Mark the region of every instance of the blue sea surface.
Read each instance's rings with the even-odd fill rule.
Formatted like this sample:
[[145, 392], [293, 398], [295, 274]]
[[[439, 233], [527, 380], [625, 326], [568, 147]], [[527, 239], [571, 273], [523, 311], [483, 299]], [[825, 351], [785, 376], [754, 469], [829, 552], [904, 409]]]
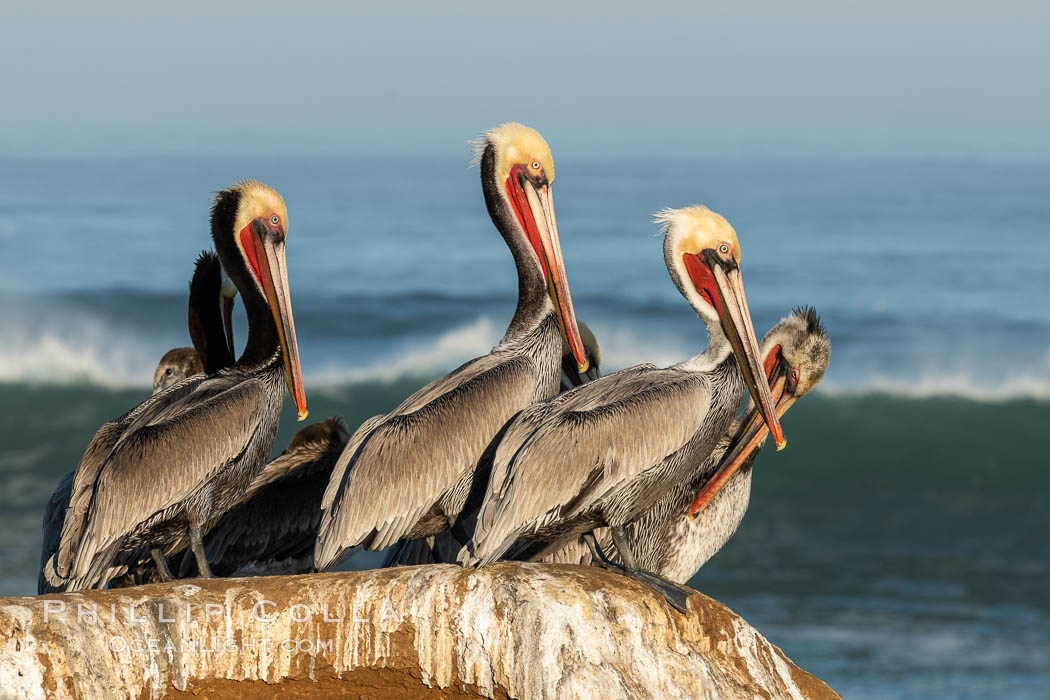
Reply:
[[[849, 698], [976, 697], [1050, 697], [1050, 517], [1044, 503], [1050, 487], [1045, 440], [1050, 409], [1050, 163], [929, 160], [648, 159], [599, 157], [557, 160], [555, 207], [575, 308], [601, 341], [605, 372], [643, 361], [669, 365], [704, 350], [704, 327], [669, 281], [652, 215], [661, 208], [703, 203], [726, 216], [739, 234], [747, 299], [760, 335], [798, 303], [820, 310], [834, 347], [823, 385], [784, 418], [789, 450], [759, 457], [750, 511], [735, 538], [691, 582], [731, 607], [803, 666]], [[477, 179], [466, 153], [414, 158], [160, 157], [6, 160], [0, 174], [0, 430], [0, 595], [35, 593], [41, 509], [60, 477], [73, 468], [96, 428], [144, 399], [157, 360], [169, 348], [186, 344], [186, 291], [195, 256], [210, 245], [207, 220], [211, 193], [243, 177], [260, 178], [283, 193], [289, 210], [288, 260], [293, 304], [312, 417], [341, 414], [350, 426], [397, 404], [412, 389], [496, 344], [513, 312], [517, 284], [512, 260], [486, 213]], [[289, 409], [276, 445], [281, 450], [297, 427]]]

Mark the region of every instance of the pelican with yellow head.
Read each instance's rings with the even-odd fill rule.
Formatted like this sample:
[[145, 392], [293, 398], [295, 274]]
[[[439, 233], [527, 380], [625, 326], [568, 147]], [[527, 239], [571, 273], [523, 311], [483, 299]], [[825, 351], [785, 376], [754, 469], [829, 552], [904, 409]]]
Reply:
[[554, 163], [549, 146], [538, 132], [518, 123], [506, 123], [487, 132], [475, 143], [475, 162], [480, 168], [482, 191], [490, 217], [510, 249], [517, 270], [518, 298], [516, 310], [501, 341], [490, 353], [470, 361], [412, 394], [390, 413], [369, 420], [355, 432], [336, 465], [322, 503], [323, 516], [315, 553], [318, 570], [329, 569], [357, 546], [377, 551], [407, 538], [429, 537], [450, 528], [459, 516], [475, 478], [486, 457], [486, 449], [513, 416], [531, 404], [555, 396], [559, 391], [563, 342], [569, 347], [579, 373], [590, 369], [573, 308], [553, 204]]
[[[274, 443], [286, 387], [302, 420], [307, 414], [293, 317], [285, 251], [288, 223], [284, 201], [275, 190], [255, 180], [245, 180], [217, 193], [211, 212], [211, 232], [219, 261], [243, 299], [250, 329], [244, 352], [236, 362], [209, 375], [196, 374], [156, 394], [121, 417], [102, 426], [88, 446], [76, 470], [58, 549], [44, 567], [48, 582], [71, 590], [104, 585], [112, 573], [152, 557], [163, 578], [171, 577], [166, 558], [187, 546], [194, 554], [199, 576], [212, 576], [201, 538], [238, 499], [265, 464]], [[221, 329], [215, 329], [216, 347], [227, 345]]]
[[[730, 424], [745, 394], [750, 392], [773, 436], [781, 446], [784, 441], [758, 350], [739, 271], [740, 243], [727, 220], [703, 206], [661, 211], [656, 218], [664, 233], [664, 258], [672, 280], [706, 325], [711, 340], [705, 352], [669, 368], [641, 365], [595, 379], [548, 402], [529, 406], [510, 423], [496, 448], [489, 483], [481, 505], [472, 541], [460, 552], [459, 560], [483, 566], [515, 549], [515, 556], [539, 560], [598, 527], [609, 527], [625, 573], [656, 588], [670, 602], [684, 612], [689, 591], [639, 568], [624, 534], [624, 527], [645, 512], [670, 488], [688, 478], [696, 460], [710, 453]], [[531, 549], [520, 541], [532, 541]]]

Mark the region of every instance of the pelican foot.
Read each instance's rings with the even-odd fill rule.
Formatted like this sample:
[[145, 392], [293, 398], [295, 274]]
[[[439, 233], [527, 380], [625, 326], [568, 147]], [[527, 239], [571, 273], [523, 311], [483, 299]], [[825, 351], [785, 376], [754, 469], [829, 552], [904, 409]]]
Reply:
[[651, 572], [639, 569], [631, 570], [615, 562], [599, 560], [598, 566], [631, 578], [653, 589], [665, 598], [674, 608], [683, 613], [688, 613], [687, 599], [696, 591], [679, 585]]
[[[683, 613], [688, 613], [687, 599], [694, 591], [672, 582], [654, 573], [642, 569], [637, 565], [636, 560], [626, 539], [623, 526], [609, 527], [614, 543], [624, 563], [620, 568], [624, 574], [650, 587], [663, 596], [674, 608]], [[594, 543], [593, 550], [600, 558], [606, 567], [612, 569], [619, 566], [605, 557], [592, 532], [591, 537]]]
[[600, 567], [634, 579], [646, 585], [662, 595], [674, 608], [683, 613], [688, 613], [687, 598], [695, 591], [676, 584], [654, 573], [638, 569], [631, 570], [618, 563], [601, 556], [599, 547], [597, 551], [597, 557], [593, 564]]
[[651, 572], [639, 570], [625, 572], [625, 574], [646, 585], [662, 595], [673, 607], [683, 614], [688, 612], [687, 599], [696, 591], [679, 585]]

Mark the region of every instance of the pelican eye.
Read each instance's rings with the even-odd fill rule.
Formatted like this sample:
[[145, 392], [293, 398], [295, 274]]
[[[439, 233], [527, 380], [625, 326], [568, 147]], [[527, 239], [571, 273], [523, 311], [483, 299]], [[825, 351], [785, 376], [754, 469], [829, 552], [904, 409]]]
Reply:
[[270, 220], [272, 225], [276, 226], [280, 224], [280, 218], [275, 214], [271, 216]]
[[719, 252], [724, 255], [725, 255], [729, 254], [730, 250], [729, 246], [727, 244], [723, 243], [722, 243], [719, 248]]
[[539, 161], [535, 160], [530, 164], [532, 169], [537, 171], [540, 169], [540, 165]]
[[173, 369], [170, 367], [165, 369], [165, 375], [170, 375], [173, 373]]

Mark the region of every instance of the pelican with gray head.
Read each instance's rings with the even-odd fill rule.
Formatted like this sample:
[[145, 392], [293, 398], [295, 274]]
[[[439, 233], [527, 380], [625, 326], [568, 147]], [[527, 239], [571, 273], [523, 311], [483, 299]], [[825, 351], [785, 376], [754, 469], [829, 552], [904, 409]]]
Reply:
[[256, 181], [244, 181], [217, 194], [211, 217], [212, 237], [222, 265], [238, 288], [248, 316], [249, 334], [244, 353], [234, 365], [212, 376], [196, 375], [146, 400], [119, 420], [106, 424], [96, 434], [78, 466], [58, 551], [49, 561], [45, 573], [52, 584], [65, 583], [68, 591], [105, 583], [109, 570], [139, 561], [144, 553], [151, 553], [162, 573], [168, 574], [164, 556], [190, 545], [202, 576], [210, 576], [201, 536], [233, 505], [264, 465], [276, 434], [285, 385], [295, 401], [301, 420], [307, 414], [284, 255], [288, 216], [282, 198], [272, 189]]
[[735, 232], [725, 219], [704, 207], [661, 211], [656, 220], [663, 224], [665, 262], [675, 284], [706, 325], [711, 339], [706, 352], [665, 370], [643, 365], [611, 374], [521, 412], [507, 428], [495, 452], [492, 471], [472, 542], [461, 553], [461, 561], [483, 565], [498, 559], [521, 538], [545, 543], [536, 556], [541, 557], [595, 527], [609, 526], [627, 574], [652, 585], [681, 611], [689, 593], [637, 568], [622, 528], [650, 507], [674, 484], [684, 480], [698, 456], [709, 454], [730, 423], [745, 391], [750, 391], [780, 447], [784, 442], [765, 376], [758, 363], [759, 354], [739, 271], [740, 247]]
[[502, 340], [489, 354], [470, 361], [414, 393], [390, 413], [357, 429], [336, 466], [322, 504], [324, 512], [315, 557], [319, 570], [331, 568], [356, 546], [378, 551], [406, 538], [427, 537], [449, 528], [459, 515], [487, 447], [511, 417], [533, 402], [554, 396], [559, 388], [562, 340], [568, 344], [582, 373], [588, 369], [570, 297], [553, 208], [552, 189], [554, 170], [550, 149], [538, 132], [519, 124], [505, 124], [486, 133], [477, 148], [484, 197], [490, 216], [511, 250], [518, 273], [518, 301], [516, 311]]

